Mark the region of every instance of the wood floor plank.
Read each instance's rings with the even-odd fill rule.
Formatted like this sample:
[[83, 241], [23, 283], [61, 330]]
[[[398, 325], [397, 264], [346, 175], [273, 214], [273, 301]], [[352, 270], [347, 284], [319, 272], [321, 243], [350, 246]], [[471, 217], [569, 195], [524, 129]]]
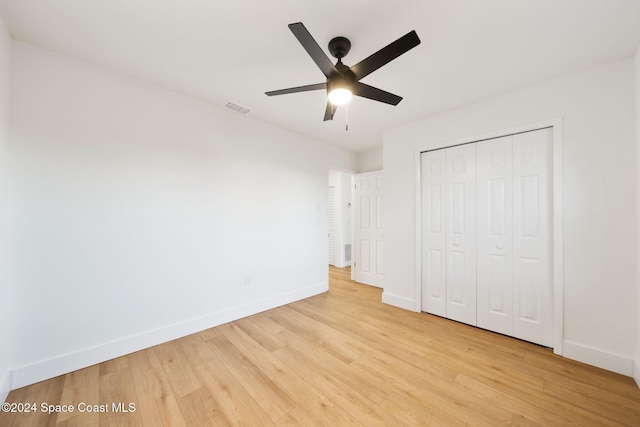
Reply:
[[273, 426], [274, 424], [269, 416], [258, 404], [251, 396], [243, 385], [228, 371], [223, 362], [216, 360], [196, 368], [196, 370], [205, 382], [206, 387], [217, 402], [225, 417], [232, 425], [252, 425]]
[[351, 368], [350, 364], [330, 353], [323, 353], [323, 347], [319, 344], [313, 341], [306, 340], [300, 336], [287, 330], [283, 330], [277, 335], [287, 342], [288, 346], [304, 354], [312, 360], [313, 362], [324, 366], [328, 374], [352, 388], [360, 390], [363, 395], [375, 404], [379, 404], [387, 397], [388, 393], [385, 387], [369, 374], [355, 371]]
[[540, 407], [539, 405], [533, 404], [534, 400], [527, 400], [512, 396], [509, 392], [497, 390], [480, 380], [474, 379], [460, 373], [454, 382], [466, 393], [474, 395], [488, 402], [497, 402], [504, 407], [509, 408], [514, 414], [514, 422], [518, 419], [520, 424], [531, 424], [545, 426], [554, 426], [571, 424], [571, 420]]
[[[267, 373], [263, 371], [257, 366], [242, 352], [231, 343], [226, 336], [220, 336], [208, 342], [213, 351], [229, 372], [241, 383], [250, 383], [251, 387], [246, 389], [247, 392], [269, 416], [273, 420], [280, 418], [293, 409], [298, 406], [291, 396], [286, 393]], [[242, 363], [237, 363], [238, 360], [242, 360]]]
[[400, 396], [407, 401], [428, 402], [450, 421], [462, 424], [491, 425], [510, 425], [513, 417], [513, 413], [496, 405], [495, 403], [484, 401], [472, 395], [466, 394], [449, 382], [430, 380], [408, 365], [396, 360], [390, 364], [388, 359], [384, 358], [382, 352], [376, 355], [372, 354], [359, 360], [353, 364], [354, 369], [360, 369], [364, 372], [370, 372], [380, 378], [396, 396]]
[[437, 402], [426, 401], [420, 402], [414, 399], [408, 399], [404, 396], [396, 393], [390, 393], [387, 399], [381, 403], [381, 407], [385, 410], [390, 412], [402, 422], [402, 425], [421, 426], [445, 426], [468, 425], [479, 425], [477, 424], [464, 424], [455, 414], [452, 418], [448, 410], [443, 411], [435, 405]]
[[161, 364], [168, 382], [173, 394], [178, 398], [197, 390], [203, 387], [199, 378], [194, 372], [188, 358], [184, 355], [180, 346], [177, 341], [172, 341], [155, 347], [156, 354]]
[[[316, 405], [318, 402], [323, 401], [327, 398], [318, 389], [311, 387], [302, 380], [301, 376], [292, 371], [288, 366], [283, 363], [269, 351], [263, 348], [253, 339], [232, 323], [227, 325], [222, 329], [224, 334], [243, 355], [249, 361], [274, 382], [280, 390], [283, 390], [298, 406], [309, 407]], [[265, 398], [272, 398], [269, 394]]]
[[330, 291], [328, 292], [100, 364], [10, 392], [7, 402], [85, 403], [134, 403], [135, 413], [111, 412], [92, 414], [0, 413], [0, 426], [130, 426], [186, 425], [331, 426], [341, 425], [392, 426], [510, 425], [517, 426], [640, 426], [640, 391], [633, 379], [554, 355], [549, 349], [428, 314], [407, 311], [381, 303], [382, 290], [350, 281], [350, 269], [330, 268]]
[[274, 351], [287, 345], [274, 335], [281, 330], [281, 328], [276, 332], [271, 332], [264, 327], [266, 316], [251, 316], [235, 322], [234, 323], [247, 334], [251, 336], [255, 340], [264, 348], [269, 351]]
[[74, 405], [75, 412], [63, 412], [58, 415], [57, 420], [57, 425], [72, 426], [76, 425], [90, 427], [99, 425], [99, 412], [90, 411], [86, 411], [87, 405], [91, 407], [101, 404], [99, 392], [100, 369], [98, 364], [90, 367], [75, 371], [65, 375], [65, 381], [63, 391], [61, 397], [61, 404], [70, 405]]
[[283, 347], [274, 352], [275, 356], [301, 375], [307, 384], [312, 384], [326, 396], [331, 396], [336, 405], [349, 413], [366, 426], [380, 426], [389, 425], [388, 421], [392, 418], [356, 389], [350, 387], [332, 375], [327, 374], [327, 367], [319, 365], [302, 353], [290, 347]]
[[111, 373], [115, 373], [122, 369], [130, 369], [129, 359], [130, 358], [126, 356], [122, 356], [102, 363], [98, 365], [99, 367], [99, 375], [105, 375]]
[[304, 337], [322, 346], [324, 351], [332, 354], [336, 357], [349, 363], [357, 358], [360, 355], [344, 345], [351, 337], [313, 319], [301, 314], [297, 311], [283, 307], [268, 314], [271, 318], [284, 326], [287, 330]]
[[186, 425], [191, 426], [204, 426], [211, 425], [223, 427], [233, 425], [224, 414], [224, 412], [219, 403], [213, 397], [208, 388], [201, 388], [179, 398], [178, 403]]
[[637, 424], [637, 418], [634, 410], [638, 405], [637, 401], [634, 401], [626, 396], [615, 395], [594, 385], [577, 384], [568, 382], [547, 381], [544, 390], [545, 395], [550, 396], [557, 400], [571, 403], [595, 414], [606, 414], [606, 418], [624, 425], [632, 426]]
[[395, 403], [395, 396], [391, 396], [381, 403], [380, 409], [393, 417], [386, 425], [391, 426], [401, 426], [422, 427], [426, 426], [435, 427], [452, 427], [451, 419], [441, 419], [431, 414], [427, 414], [422, 405], [413, 405], [413, 407], [407, 407], [403, 401], [403, 408]]
[[35, 405], [35, 411], [11, 413], [0, 412], [0, 425], [5, 426], [43, 426], [48, 427], [56, 425], [58, 413], [54, 412], [50, 414], [41, 410], [41, 404], [56, 405], [60, 404], [62, 394], [65, 380], [65, 376], [60, 376], [49, 380], [37, 383], [27, 387], [11, 392], [6, 401], [7, 402], [19, 404], [26, 403]]
[[[144, 408], [140, 406], [140, 402], [134, 381], [132, 370], [128, 368], [114, 370], [99, 377], [99, 400], [101, 405], [107, 405], [107, 412], [103, 412], [99, 414], [100, 426], [139, 426], [143, 425]], [[131, 404], [135, 405], [135, 408], [130, 407]], [[90, 392], [89, 389], [84, 392]]]
[[136, 403], [137, 412], [146, 426], [168, 425], [175, 426], [186, 426], [176, 400], [169, 385], [169, 381], [158, 357], [154, 347], [129, 355], [133, 380], [137, 399], [133, 401], [126, 399], [130, 402]]
[[[565, 401], [555, 399], [543, 393], [533, 390], [525, 390], [521, 388], [514, 388], [508, 382], [502, 381], [497, 381], [473, 371], [468, 371], [466, 375], [480, 384], [482, 384], [499, 392], [500, 401], [504, 403], [510, 401], [504, 397], [508, 396], [514, 399], [508, 406], [517, 409], [515, 414], [522, 413], [522, 402], [530, 402], [533, 406], [532, 411], [544, 414], [552, 413], [558, 415], [564, 422], [555, 425], [571, 424], [586, 425], [616, 425], [616, 423], [599, 414], [591, 413], [577, 405], [571, 404], [568, 405]], [[533, 419], [537, 416], [532, 413], [529, 418]], [[462, 374], [460, 378], [465, 378]]]
[[615, 394], [634, 396], [639, 387], [632, 378], [602, 369], [598, 369], [583, 363], [561, 357], [561, 356], [528, 352], [525, 356], [525, 363], [538, 373], [544, 380], [568, 380], [583, 384], [597, 384], [599, 388], [610, 391]]
[[175, 341], [175, 342], [187, 359], [187, 363], [193, 368], [203, 365], [212, 361], [213, 357], [212, 353], [205, 340], [204, 335], [200, 333], [196, 333]]

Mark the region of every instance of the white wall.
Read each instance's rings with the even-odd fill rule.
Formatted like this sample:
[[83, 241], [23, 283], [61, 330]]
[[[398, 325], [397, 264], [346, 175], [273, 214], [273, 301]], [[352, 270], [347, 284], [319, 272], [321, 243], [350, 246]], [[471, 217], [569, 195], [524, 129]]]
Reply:
[[[341, 195], [340, 199], [341, 207], [342, 235], [342, 254], [343, 262], [342, 267], [351, 266], [354, 252], [353, 243], [353, 189], [354, 183], [353, 178], [353, 174], [342, 173], [340, 178], [341, 184]], [[347, 259], [344, 248], [346, 244], [351, 244], [351, 257]]]
[[635, 295], [635, 239], [629, 237], [635, 235], [635, 164], [633, 78], [633, 61], [629, 59], [518, 90], [499, 97], [442, 114], [385, 133], [383, 150], [385, 185], [395, 190], [385, 194], [385, 294], [388, 301], [396, 301], [398, 305], [415, 306], [415, 291], [417, 280], [415, 276], [415, 186], [417, 149], [534, 122], [562, 118], [564, 159], [563, 168], [564, 218], [564, 355], [576, 359], [630, 375], [635, 349], [636, 300]]
[[382, 147], [374, 149], [359, 154], [359, 166], [358, 171], [362, 173], [380, 170], [384, 169], [383, 168], [383, 154]]
[[6, 202], [7, 162], [6, 157], [9, 135], [9, 95], [11, 60], [11, 41], [10, 36], [2, 18], [0, 16], [0, 402], [4, 402], [10, 389], [9, 355], [10, 348], [9, 335], [9, 295], [6, 264], [6, 232], [5, 226], [7, 206]]
[[197, 101], [16, 41], [13, 60], [10, 206], [10, 282], [13, 293], [13, 387], [18, 387], [275, 306], [325, 291], [328, 286], [326, 220], [327, 164], [355, 170], [358, 156], [256, 121], [242, 115]]

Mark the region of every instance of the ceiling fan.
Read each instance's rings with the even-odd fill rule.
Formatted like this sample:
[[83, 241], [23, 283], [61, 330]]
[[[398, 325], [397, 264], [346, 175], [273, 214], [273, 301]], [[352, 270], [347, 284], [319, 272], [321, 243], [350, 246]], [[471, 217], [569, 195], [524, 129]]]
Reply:
[[402, 97], [360, 82], [361, 79], [420, 44], [420, 40], [414, 30], [410, 32], [351, 67], [344, 65], [342, 61], [352, 47], [350, 41], [344, 37], [335, 37], [328, 44], [329, 51], [333, 57], [337, 58], [337, 63], [334, 65], [317, 43], [303, 24], [299, 22], [288, 24], [289, 28], [326, 77], [326, 82], [266, 92], [266, 95], [271, 96], [316, 90], [327, 89], [328, 99], [323, 121], [332, 120], [338, 105], [346, 104], [354, 95], [396, 106], [401, 101]]

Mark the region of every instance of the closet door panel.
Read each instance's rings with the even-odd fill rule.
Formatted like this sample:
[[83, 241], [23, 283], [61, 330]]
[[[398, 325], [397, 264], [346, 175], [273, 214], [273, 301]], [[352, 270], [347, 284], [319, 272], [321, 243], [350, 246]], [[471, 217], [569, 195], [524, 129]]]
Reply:
[[446, 156], [444, 150], [421, 153], [422, 231], [422, 310], [440, 316], [446, 316], [446, 218], [445, 212], [446, 206]]
[[476, 326], [476, 144], [467, 144], [446, 149], [446, 186], [447, 190], [446, 217], [446, 298], [447, 302], [446, 316], [451, 319]]
[[513, 333], [513, 306], [512, 302], [513, 270], [513, 196], [513, 181], [512, 136], [477, 143], [477, 318], [479, 327], [509, 335]]
[[552, 129], [543, 129], [513, 136], [514, 182], [514, 288], [514, 327], [513, 336], [532, 342], [551, 347], [553, 343], [553, 314], [552, 269], [552, 240], [551, 165]]

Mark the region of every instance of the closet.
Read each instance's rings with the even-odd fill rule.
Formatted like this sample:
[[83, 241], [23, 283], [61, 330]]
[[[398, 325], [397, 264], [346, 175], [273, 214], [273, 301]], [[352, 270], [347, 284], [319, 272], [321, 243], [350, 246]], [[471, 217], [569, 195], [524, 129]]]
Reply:
[[551, 347], [553, 338], [552, 241], [552, 127], [422, 153], [421, 157], [422, 249], [422, 311]]

